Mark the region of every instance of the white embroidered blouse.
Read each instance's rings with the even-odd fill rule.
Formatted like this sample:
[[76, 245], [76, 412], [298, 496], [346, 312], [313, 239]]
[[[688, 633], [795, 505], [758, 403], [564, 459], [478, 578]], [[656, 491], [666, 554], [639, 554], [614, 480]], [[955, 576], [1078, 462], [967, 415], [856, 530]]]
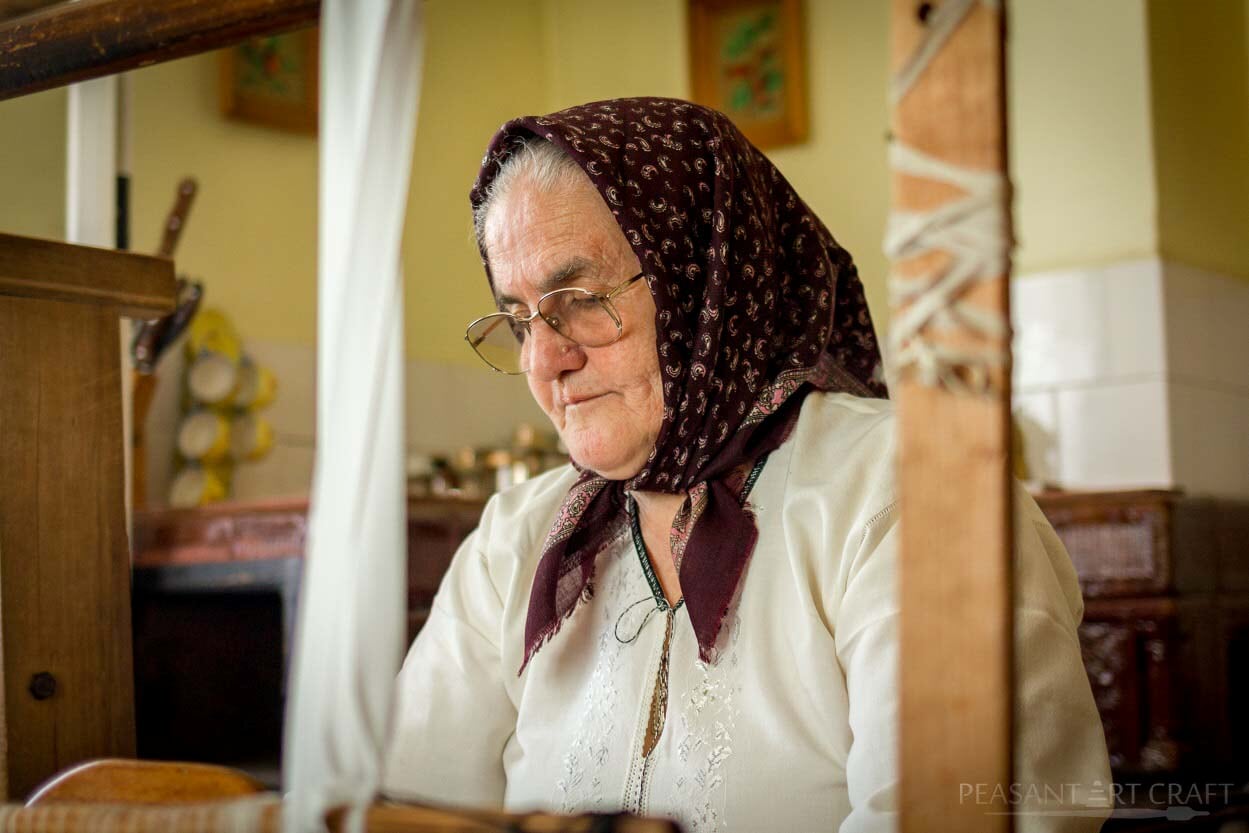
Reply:
[[[809, 396], [792, 436], [767, 459], [749, 496], [761, 531], [737, 600], [729, 611], [715, 663], [703, 663], [683, 604], [670, 609], [627, 527], [597, 563], [592, 600], [583, 602], [520, 676], [529, 591], [544, 538], [576, 473], [566, 467], [523, 484], [491, 499], [478, 528], [461, 546], [399, 676], [396, 730], [387, 766], [386, 787], [391, 794], [440, 803], [571, 812], [624, 810], [676, 818], [686, 831], [875, 831], [895, 828], [897, 719], [897, 522], [893, 473], [893, 418], [890, 403], [834, 393]], [[1057, 803], [1099, 806], [1109, 792], [1110, 776], [1103, 733], [1084, 670], [1076, 630], [1084, 608], [1070, 559], [1035, 503], [1020, 490], [1016, 504], [1017, 789], [1032, 809], [1057, 810]], [[1019, 830], [1096, 830], [1101, 818], [1048, 815], [1019, 816]], [[973, 785], [967, 801], [993, 801], [992, 785]]]

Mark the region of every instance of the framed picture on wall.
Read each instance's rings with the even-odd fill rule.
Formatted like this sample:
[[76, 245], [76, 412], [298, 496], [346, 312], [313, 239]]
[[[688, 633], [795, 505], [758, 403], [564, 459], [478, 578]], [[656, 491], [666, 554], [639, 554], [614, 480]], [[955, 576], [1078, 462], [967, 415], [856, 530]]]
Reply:
[[220, 92], [222, 113], [227, 117], [246, 122], [315, 135], [318, 121], [318, 98], [319, 30], [314, 28], [273, 36], [254, 38], [222, 52]]
[[801, 0], [688, 0], [689, 21], [691, 87], [694, 100], [728, 114], [754, 144], [763, 148], [805, 141], [807, 134], [807, 111], [802, 10]]

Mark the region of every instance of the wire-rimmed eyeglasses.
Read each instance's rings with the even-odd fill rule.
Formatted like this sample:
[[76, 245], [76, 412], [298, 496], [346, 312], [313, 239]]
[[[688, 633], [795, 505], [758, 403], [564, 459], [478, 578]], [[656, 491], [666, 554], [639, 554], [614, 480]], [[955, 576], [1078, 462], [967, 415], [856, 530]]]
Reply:
[[599, 347], [611, 344], [620, 339], [623, 333], [622, 320], [612, 301], [643, 277], [645, 273], [638, 273], [604, 294], [579, 287], [560, 288], [542, 295], [536, 303], [536, 311], [525, 318], [507, 312], [498, 312], [473, 320], [466, 329], [465, 339], [479, 357], [495, 370], [510, 375], [525, 374], [530, 368], [531, 322], [540, 317], [560, 335], [583, 347]]

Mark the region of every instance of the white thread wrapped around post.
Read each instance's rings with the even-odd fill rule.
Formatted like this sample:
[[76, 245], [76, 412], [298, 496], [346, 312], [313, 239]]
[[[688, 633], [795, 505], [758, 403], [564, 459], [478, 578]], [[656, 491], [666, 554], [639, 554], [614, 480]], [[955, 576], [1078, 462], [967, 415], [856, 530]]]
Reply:
[[348, 804], [350, 829], [360, 830], [365, 809], [378, 790], [391, 717], [393, 681], [402, 658], [406, 607], [406, 549], [403, 394], [403, 298], [399, 256], [420, 80], [422, 4], [417, 0], [325, 0], [322, 17], [319, 218], [317, 448], [308, 536], [285, 732], [285, 833], [322, 830], [325, 809]]
[[[895, 265], [889, 280], [892, 304], [900, 311], [891, 323], [890, 352], [892, 375], [898, 377], [908, 371], [919, 383], [964, 392], [986, 392], [992, 388], [993, 371], [1004, 368], [1008, 361], [1009, 323], [998, 313], [960, 300], [977, 283], [1000, 279], [1008, 270], [1011, 242], [1006, 204], [1008, 181], [999, 171], [970, 169], [931, 156], [894, 138], [890, 147], [890, 164], [895, 172], [952, 185], [966, 194], [929, 212], [891, 211], [883, 250]], [[932, 13], [924, 37], [891, 82], [891, 99], [895, 105], [902, 100], [977, 2], [996, 7], [996, 0], [948, 0]], [[915, 277], [902, 276], [895, 263], [940, 250], [949, 256], [949, 264], [937, 272]], [[957, 329], [969, 333], [984, 343], [970, 346], [955, 346], [929, 337], [936, 332]]]

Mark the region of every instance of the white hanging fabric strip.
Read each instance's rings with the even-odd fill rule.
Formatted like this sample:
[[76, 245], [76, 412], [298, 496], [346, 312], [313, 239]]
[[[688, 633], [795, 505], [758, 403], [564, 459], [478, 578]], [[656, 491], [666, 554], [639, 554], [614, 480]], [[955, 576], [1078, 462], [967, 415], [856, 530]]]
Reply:
[[[896, 378], [905, 371], [922, 384], [967, 393], [987, 393], [992, 389], [993, 370], [1004, 367], [1008, 360], [1009, 324], [1001, 314], [965, 301], [962, 297], [979, 282], [997, 280], [1007, 271], [1011, 244], [1006, 203], [1009, 184], [999, 171], [969, 169], [932, 156], [895, 138], [890, 147], [890, 164], [895, 172], [952, 185], [964, 194], [927, 212], [891, 210], [883, 249], [893, 263], [941, 250], [951, 258], [944, 269], [915, 278], [903, 276], [895, 268], [890, 275], [891, 302], [898, 311], [891, 325], [890, 352], [891, 375]], [[978, 2], [990, 7], [1000, 6], [1000, 0], [948, 0], [935, 9], [926, 23], [924, 36], [891, 81], [890, 98], [894, 107], [904, 98]], [[935, 333], [959, 328], [980, 338], [977, 344], [958, 347], [930, 337]]]
[[406, 545], [403, 394], [403, 308], [400, 248], [420, 84], [423, 6], [421, 0], [324, 0], [321, 27], [317, 394], [317, 443], [308, 536], [297, 623], [284, 741], [285, 833], [321, 831], [327, 807], [349, 805], [348, 830], [362, 830], [363, 812], [378, 790], [391, 721], [393, 682], [403, 654], [406, 604]]

